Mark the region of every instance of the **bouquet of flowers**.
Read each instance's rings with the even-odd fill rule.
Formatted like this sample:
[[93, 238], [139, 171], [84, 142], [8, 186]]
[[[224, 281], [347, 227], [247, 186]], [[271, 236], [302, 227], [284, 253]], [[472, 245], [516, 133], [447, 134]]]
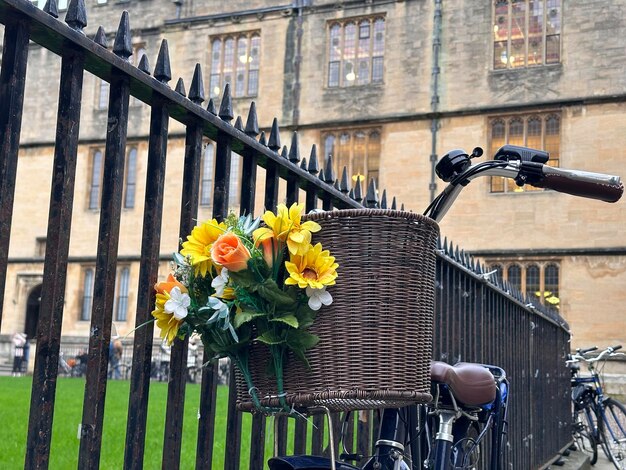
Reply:
[[161, 332], [161, 338], [169, 344], [177, 337], [182, 338], [195, 333], [199, 335], [206, 350], [211, 351], [215, 358], [228, 357], [236, 364], [246, 381], [254, 406], [265, 411], [275, 411], [262, 408], [249, 369], [249, 349], [251, 341], [263, 344], [269, 349], [271, 360], [267, 372], [275, 377], [280, 402], [285, 410], [289, 409], [284, 399], [283, 384], [283, 362], [289, 350], [309, 367], [305, 352], [317, 344], [318, 338], [306, 330], [313, 324], [317, 310], [332, 303], [332, 296], [326, 289], [336, 283], [338, 265], [332, 255], [319, 244], [311, 245], [311, 234], [322, 229], [316, 222], [300, 220], [305, 204], [294, 204], [289, 208], [280, 203], [276, 213], [267, 210], [262, 218], [265, 226], [260, 227], [260, 218], [229, 216], [222, 222], [212, 219], [195, 227], [182, 245], [180, 252], [174, 254], [174, 273], [169, 275], [167, 280], [156, 284], [156, 306], [152, 313]]

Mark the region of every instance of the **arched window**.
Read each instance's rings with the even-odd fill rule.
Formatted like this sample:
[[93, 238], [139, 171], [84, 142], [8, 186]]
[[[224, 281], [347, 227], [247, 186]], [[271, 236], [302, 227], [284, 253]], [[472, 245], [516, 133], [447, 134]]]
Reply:
[[116, 321], [127, 321], [129, 286], [130, 269], [127, 265], [118, 270], [117, 297], [116, 313], [115, 315]]
[[560, 301], [559, 294], [559, 266], [557, 262], [552, 261], [548, 262], [542, 261], [517, 261], [511, 262], [503, 261], [489, 264], [489, 269], [498, 271], [494, 274], [500, 279], [506, 281], [514, 288], [525, 293], [531, 299], [535, 299], [537, 303], [541, 303], [558, 309]]
[[100, 205], [101, 184], [102, 176], [103, 158], [101, 150], [93, 150], [91, 168], [90, 188], [89, 197], [89, 203], [88, 208], [94, 210], [99, 209]]
[[516, 264], [511, 264], [507, 269], [507, 279], [511, 286], [516, 289], [521, 290], [522, 286], [522, 276], [521, 267]]
[[91, 316], [91, 311], [93, 299], [94, 277], [94, 269], [90, 267], [91, 268], [85, 268], [83, 272], [83, 291], [80, 321], [86, 321], [90, 320]]
[[535, 264], [532, 264], [526, 267], [526, 284], [525, 289], [528, 297], [533, 298], [541, 297], [540, 274], [540, 270], [539, 266]]
[[493, 29], [493, 69], [519, 68], [523, 67], [538, 66], [560, 62], [561, 4], [561, 0], [544, 0], [543, 2], [534, 0], [494, 0]]
[[555, 264], [548, 264], [545, 268], [545, 281], [544, 296], [545, 302], [553, 306], [558, 307], [560, 302], [559, 293], [559, 267]]
[[489, 267], [489, 271], [495, 271], [493, 279], [499, 281], [500, 283], [503, 279], [503, 269], [502, 265], [498, 264], [494, 264]]
[[335, 155], [335, 137], [333, 134], [329, 134], [325, 136], [323, 143], [324, 152], [323, 156], [324, 160], [328, 155]]
[[200, 189], [200, 206], [208, 206], [211, 204], [213, 187], [214, 145], [209, 142], [205, 147], [202, 157], [201, 166]]
[[370, 179], [374, 179], [378, 188], [381, 146], [381, 134], [379, 129], [354, 129], [340, 131], [336, 133], [322, 133], [322, 147], [325, 153], [324, 158], [332, 153], [335, 174], [341, 175], [345, 166], [349, 179], [348, 183], [353, 187], [360, 178], [362, 190], [365, 190]]
[[211, 70], [209, 84], [209, 93], [212, 98], [220, 96], [226, 83], [230, 83], [232, 97], [256, 96], [258, 92], [259, 82], [260, 54], [260, 36], [258, 32], [245, 32], [234, 35], [214, 37], [211, 42]]
[[219, 96], [221, 92], [221, 59], [222, 43], [221, 39], [213, 39], [211, 46], [211, 71], [209, 87], [210, 91], [210, 96], [215, 97]]
[[[560, 134], [560, 118], [556, 113], [546, 114], [518, 115], [492, 118], [489, 122], [490, 142], [490, 151], [492, 156], [502, 146], [506, 144], [523, 146], [548, 151], [550, 155], [548, 165], [558, 166], [559, 160]], [[529, 185], [518, 187], [513, 180], [500, 177], [491, 177], [491, 193], [517, 193], [531, 191], [544, 191]]]
[[345, 87], [382, 82], [383, 78], [384, 38], [385, 22], [384, 18], [377, 17], [375, 18], [347, 19], [340, 23], [335, 21], [329, 23], [328, 46], [328, 76], [327, 83], [328, 87]]
[[130, 208], [134, 208], [135, 201], [136, 183], [137, 148], [133, 147], [128, 151], [127, 157], [126, 168], [125, 189], [124, 204], [124, 208], [128, 209]]

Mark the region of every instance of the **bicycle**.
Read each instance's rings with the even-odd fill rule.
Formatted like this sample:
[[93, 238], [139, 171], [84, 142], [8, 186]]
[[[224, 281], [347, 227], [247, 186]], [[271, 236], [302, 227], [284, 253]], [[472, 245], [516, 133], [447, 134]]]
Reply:
[[[491, 450], [488, 468], [495, 470], [504, 468], [503, 457], [504, 441], [508, 424], [506, 415], [509, 387], [504, 370], [496, 366], [463, 363], [453, 366], [435, 361], [431, 366], [432, 402], [420, 408], [421, 419], [416, 420], [416, 406], [385, 409], [380, 422], [374, 454], [361, 468], [335, 459], [333, 436], [330, 413], [325, 409], [329, 422], [330, 458], [311, 456], [274, 457], [267, 462], [271, 470], [313, 470], [317, 469], [348, 470], [403, 470], [425, 468], [430, 470], [471, 469], [476, 468], [481, 446], [490, 436]], [[472, 165], [471, 160], [481, 156], [483, 152], [478, 146], [469, 154], [462, 150], [454, 150], [443, 156], [436, 166], [436, 174], [449, 185], [429, 205], [424, 214], [437, 222], [442, 219], [462, 189], [472, 180], [480, 176], [500, 176], [513, 179], [520, 187], [526, 184], [579, 196], [613, 202], [621, 198], [624, 189], [620, 177], [574, 170], [568, 170], [547, 166], [549, 154], [544, 151], [510, 145], [505, 145], [497, 151], [492, 160]], [[405, 448], [418, 439], [425, 449], [425, 458], [413, 455], [411, 462]], [[355, 455], [342, 455], [343, 460], [356, 460]], [[420, 425], [419, 430], [414, 426], [417, 421]]]
[[[582, 451], [590, 456], [590, 461], [593, 465], [597, 460], [597, 445], [601, 446], [608, 459], [620, 470], [626, 469], [626, 407], [616, 399], [607, 396], [604, 392], [600, 375], [598, 369], [602, 369], [607, 359], [624, 353], [615, 353], [623, 346], [618, 346], [608, 347], [595, 357], [590, 357], [589, 353], [597, 351], [597, 347], [580, 349], [566, 362], [572, 371], [572, 393], [574, 426], [573, 431], [577, 445]], [[581, 376], [579, 364], [581, 361], [586, 363], [589, 372], [589, 376]], [[596, 363], [602, 364], [597, 368]]]

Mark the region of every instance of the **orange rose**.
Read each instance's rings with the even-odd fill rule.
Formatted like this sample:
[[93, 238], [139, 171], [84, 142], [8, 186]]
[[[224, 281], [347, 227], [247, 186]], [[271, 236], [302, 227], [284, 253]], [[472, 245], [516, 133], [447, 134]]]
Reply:
[[170, 273], [166, 281], [157, 283], [154, 287], [157, 293], [162, 293], [160, 294], [168, 293], [175, 287], [179, 287], [182, 293], [186, 293], [188, 292], [187, 288], [177, 280], [176, 280], [174, 276]]
[[211, 258], [215, 263], [227, 268], [231, 272], [238, 272], [247, 268], [247, 263], [251, 256], [249, 250], [244, 246], [239, 238], [233, 232], [226, 232], [217, 239], [211, 248]]
[[269, 267], [272, 268], [274, 261], [278, 258], [279, 254], [279, 243], [277, 239], [273, 237], [268, 237], [259, 242], [258, 239], [256, 245], [261, 247], [263, 252], [263, 257]]

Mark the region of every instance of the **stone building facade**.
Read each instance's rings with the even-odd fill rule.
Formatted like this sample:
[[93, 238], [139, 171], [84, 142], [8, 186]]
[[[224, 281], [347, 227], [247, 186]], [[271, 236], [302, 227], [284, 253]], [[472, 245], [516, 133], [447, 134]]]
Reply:
[[[100, 24], [107, 30], [110, 47], [123, 9], [130, 11], [135, 64], [144, 53], [154, 65], [161, 40], [167, 37], [174, 76], [190, 82], [195, 63], [201, 63], [206, 93], [218, 102], [226, 82], [231, 84], [235, 114], [245, 117], [251, 100], [256, 102], [261, 127], [267, 130], [277, 116], [284, 144], [297, 129], [304, 158], [314, 143], [319, 154], [330, 154], [354, 176], [372, 177], [408, 209], [421, 212], [443, 184], [434, 178], [433, 163], [449, 149], [483, 147], [487, 156], [505, 142], [548, 149], [554, 165], [622, 175], [626, 150], [626, 42], [626, 1], [500, 0], [485, 2], [402, 0], [295, 0], [291, 3], [266, 0], [215, 2], [192, 0], [90, 0], [85, 34], [92, 38]], [[482, 179], [470, 185], [441, 224], [442, 234], [481, 258], [509, 282], [543, 301], [556, 305], [572, 327], [574, 347], [626, 343], [626, 203], [607, 204], [546, 191], [520, 190], [499, 180]], [[32, 332], [36, 322], [38, 291], [42, 277], [58, 89], [60, 60], [44, 48], [31, 45], [2, 330], [3, 336], [18, 330]], [[81, 128], [63, 334], [83, 338], [88, 332], [99, 213], [99, 188], [107, 116], [108, 86], [94, 75], [85, 76]], [[124, 334], [134, 329], [150, 109], [137, 100], [131, 101], [114, 323], [118, 333]], [[163, 277], [167, 272], [167, 260], [177, 246], [184, 134], [181, 124], [171, 121], [162, 243]], [[210, 217], [213, 144], [208, 141], [203, 162], [200, 219]], [[232, 174], [240, 172], [236, 157]]]

